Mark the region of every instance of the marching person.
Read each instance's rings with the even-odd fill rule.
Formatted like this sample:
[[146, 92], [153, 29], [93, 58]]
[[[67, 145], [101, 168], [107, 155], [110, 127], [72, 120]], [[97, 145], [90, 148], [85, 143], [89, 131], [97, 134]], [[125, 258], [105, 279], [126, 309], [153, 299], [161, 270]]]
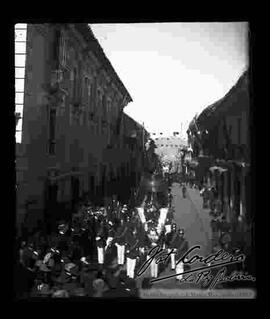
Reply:
[[170, 254], [171, 258], [171, 269], [174, 270], [175, 270], [176, 262], [175, 263], [176, 253], [176, 248], [177, 248], [176, 244], [177, 244], [175, 241], [177, 237], [177, 227], [176, 223], [173, 223], [171, 226], [171, 231], [166, 233], [165, 234], [165, 246], [168, 252], [174, 251]]
[[[159, 245], [159, 237], [155, 229], [156, 228], [151, 228], [149, 234], [149, 239], [148, 246], [149, 250], [150, 250], [158, 245]], [[157, 278], [158, 276], [158, 265], [156, 262], [156, 258], [153, 258], [153, 259], [150, 266], [151, 276], [153, 278]], [[147, 254], [147, 261], [150, 257], [149, 254], [148, 256]]]
[[203, 200], [203, 209], [207, 209], [208, 208], [209, 194], [208, 189], [205, 187], [203, 190], [202, 194]]
[[182, 188], [182, 194], [183, 198], [186, 198], [186, 193], [187, 191], [185, 183]]
[[165, 224], [167, 217], [167, 216], [169, 209], [164, 205], [162, 205], [159, 211], [160, 211], [159, 217], [158, 220], [158, 225], [161, 230]]
[[229, 232], [231, 227], [230, 228], [230, 224], [226, 221], [226, 217], [224, 214], [221, 218], [221, 220], [219, 224], [220, 237], [225, 233]]
[[139, 257], [141, 245], [140, 241], [137, 235], [138, 235], [137, 229], [134, 226], [127, 234], [126, 254], [127, 258], [127, 275], [128, 277], [133, 279], [134, 278], [134, 274], [136, 263], [137, 258]]
[[126, 234], [128, 229], [126, 223], [125, 223], [123, 218], [120, 219], [120, 224], [116, 231], [115, 237], [114, 241], [117, 248], [117, 257], [118, 265], [124, 265], [125, 257], [125, 250]]
[[109, 248], [112, 247], [113, 240], [115, 235], [115, 231], [114, 230], [112, 221], [108, 221], [107, 227], [108, 229], [108, 236], [106, 241], [105, 252], [105, 253], [108, 252]]
[[106, 233], [105, 226], [103, 222], [102, 221], [98, 229], [96, 237], [96, 241], [98, 256], [98, 263], [101, 267], [104, 263], [104, 257], [106, 242]]
[[162, 248], [165, 249], [166, 249], [166, 243], [167, 233], [168, 235], [171, 231], [172, 227], [172, 223], [167, 217], [164, 227], [165, 232], [164, 235], [164, 243]]
[[175, 209], [176, 208], [173, 207], [169, 208], [169, 209], [167, 213], [167, 218], [170, 222], [174, 219], [174, 215]]
[[[176, 238], [174, 239], [173, 246], [176, 246], [177, 248], [176, 259], [178, 260], [188, 251], [189, 247], [188, 248], [188, 243], [184, 236], [184, 229], [179, 229]], [[176, 266], [175, 271], [176, 269], [176, 274], [180, 274], [176, 277], [176, 280], [181, 280], [183, 276], [181, 273], [184, 272], [184, 263], [181, 261], [177, 262], [176, 261]]]
[[145, 216], [145, 208], [143, 207], [137, 207], [137, 209], [138, 215], [145, 231], [147, 232], [148, 228], [147, 229], [147, 224]]

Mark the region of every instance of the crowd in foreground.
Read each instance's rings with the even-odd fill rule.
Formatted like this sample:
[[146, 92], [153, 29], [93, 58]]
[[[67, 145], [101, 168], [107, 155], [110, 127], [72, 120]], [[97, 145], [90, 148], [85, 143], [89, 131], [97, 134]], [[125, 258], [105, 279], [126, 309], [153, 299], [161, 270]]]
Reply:
[[[185, 269], [183, 263], [175, 263], [189, 248], [183, 229], [178, 229], [174, 221], [174, 212], [171, 206], [172, 195], [169, 190], [169, 204], [161, 206], [152, 200], [146, 200], [141, 207], [133, 208], [114, 200], [105, 207], [97, 207], [88, 202], [82, 204], [69, 222], [63, 220], [55, 226], [55, 231], [48, 233], [41, 228], [26, 238], [21, 239], [18, 243], [15, 274], [16, 294], [18, 298], [41, 297], [93, 297], [136, 297], [138, 293], [138, 286], [135, 281], [138, 269], [149, 259], [149, 251], [157, 245], [168, 252], [173, 250], [165, 264], [151, 262], [148, 273], [145, 274], [141, 288], [150, 288], [150, 278], [157, 278], [164, 268], [169, 266], [177, 275]], [[231, 232], [227, 222], [215, 209], [209, 213], [214, 215], [211, 223], [212, 229], [212, 252], [222, 249], [232, 251], [234, 247], [231, 247]], [[186, 195], [187, 188], [183, 183], [182, 187], [183, 197]], [[174, 279], [179, 282], [183, 275], [178, 275]]]
[[[142, 207], [132, 209], [125, 204], [120, 204], [117, 200], [113, 200], [107, 207], [95, 207], [89, 202], [82, 204], [70, 222], [63, 221], [58, 224], [56, 231], [48, 234], [41, 229], [19, 242], [15, 283], [17, 297], [60, 297], [83, 296], [91, 297], [136, 296], [137, 288], [135, 280], [136, 272], [149, 257], [148, 252], [157, 245], [165, 249], [175, 249], [175, 253], [171, 254], [170, 260], [172, 269], [179, 273], [183, 267], [182, 263], [175, 265], [175, 260], [189, 248], [184, 237], [184, 229], [178, 229], [173, 219], [173, 211], [170, 205], [162, 207], [152, 201], [146, 201]], [[163, 266], [153, 261], [149, 270], [148, 279], [157, 277]], [[143, 286], [150, 286], [147, 278], [143, 282]], [[177, 281], [181, 279], [181, 275], [176, 277]], [[178, 246], [182, 247], [180, 252]]]

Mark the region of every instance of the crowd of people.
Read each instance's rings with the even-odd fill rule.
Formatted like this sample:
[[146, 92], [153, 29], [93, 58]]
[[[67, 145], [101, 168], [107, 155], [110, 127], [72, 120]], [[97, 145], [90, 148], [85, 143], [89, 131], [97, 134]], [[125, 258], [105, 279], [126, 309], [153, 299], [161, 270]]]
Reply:
[[[114, 199], [105, 207], [95, 207], [89, 202], [81, 204], [78, 210], [72, 217], [71, 221], [61, 221], [57, 226], [56, 231], [48, 234], [41, 227], [26, 238], [18, 239], [16, 252], [15, 287], [17, 297], [36, 297], [40, 296], [51, 297], [90, 296], [95, 297], [125, 296], [136, 296], [137, 290], [135, 281], [136, 271], [149, 257], [148, 253], [151, 248], [158, 245], [164, 249], [172, 249], [176, 251], [171, 254], [171, 266], [176, 272], [183, 268], [182, 264], [175, 265], [175, 260], [179, 253], [177, 249], [182, 241], [186, 242], [183, 229], [178, 230], [173, 219], [173, 210], [170, 205], [164, 206], [152, 201], [145, 201], [142, 207], [132, 208]], [[150, 269], [150, 277], [155, 278], [162, 269], [161, 265], [152, 261]], [[188, 249], [188, 245], [181, 245], [182, 251]], [[181, 280], [181, 275], [176, 278]]]

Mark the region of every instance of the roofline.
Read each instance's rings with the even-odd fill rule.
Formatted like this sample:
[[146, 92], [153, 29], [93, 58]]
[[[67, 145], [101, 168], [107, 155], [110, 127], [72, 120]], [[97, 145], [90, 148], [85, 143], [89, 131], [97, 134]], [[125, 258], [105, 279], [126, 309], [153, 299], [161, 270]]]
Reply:
[[200, 124], [200, 117], [202, 122], [204, 120], [203, 118], [205, 115], [207, 119], [208, 117], [208, 115], [204, 114], [209, 110], [211, 110], [211, 107], [217, 107], [212, 111], [215, 113], [219, 107], [220, 106], [229, 98], [240, 88], [244, 82], [245, 78], [247, 78], [249, 75], [249, 69], [248, 69], [244, 71], [238, 79], [237, 81], [224, 96], [215, 102], [206, 107], [198, 116], [197, 119], [197, 123]]
[[101, 62], [103, 62], [103, 66], [104, 66], [106, 71], [107, 69], [113, 77], [120, 86], [122, 91], [127, 98], [128, 99], [128, 103], [133, 101], [133, 100], [129, 93], [127, 89], [116, 72], [111, 63], [105, 54], [100, 44], [94, 34], [90, 26], [86, 23], [75, 23], [74, 26], [79, 33], [82, 35], [89, 46], [89, 49], [93, 52], [97, 59], [101, 58]]
[[147, 131], [148, 135], [149, 133], [142, 124], [141, 124], [134, 119], [124, 112], [123, 111], [123, 115], [136, 124], [136, 126], [137, 126], [142, 129], [143, 128], [146, 133]]

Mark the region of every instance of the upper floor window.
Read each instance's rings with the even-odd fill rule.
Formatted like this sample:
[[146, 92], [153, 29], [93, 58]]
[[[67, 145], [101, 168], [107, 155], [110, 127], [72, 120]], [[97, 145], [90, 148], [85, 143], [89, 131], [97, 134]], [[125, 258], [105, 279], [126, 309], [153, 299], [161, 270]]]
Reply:
[[16, 143], [22, 143], [22, 133], [23, 111], [24, 106], [25, 76], [26, 53], [27, 35], [27, 24], [16, 24], [15, 27], [15, 86], [15, 106], [16, 128]]
[[83, 85], [83, 95], [84, 103], [88, 105], [89, 103], [89, 98], [90, 94], [89, 90], [90, 88], [89, 79], [86, 75], [84, 78]]
[[73, 93], [72, 91], [73, 95], [73, 98], [76, 99], [77, 97], [77, 86], [78, 80], [77, 69], [76, 66], [73, 70]]
[[60, 42], [60, 61], [61, 65], [65, 67], [67, 63], [67, 41], [65, 37], [64, 33], [61, 33]]
[[55, 67], [57, 70], [59, 65], [60, 59], [60, 51], [61, 35], [61, 31], [57, 29], [54, 32], [54, 38], [52, 46], [53, 58], [53, 59], [55, 62]]
[[242, 119], [240, 118], [238, 118], [238, 144], [241, 145], [241, 125]]
[[111, 100], [107, 100], [107, 112], [109, 119], [111, 116]]
[[92, 114], [93, 112], [93, 116], [96, 111], [96, 84], [94, 80], [93, 80], [90, 86], [90, 110]]
[[231, 139], [232, 137], [232, 125], [229, 126], [228, 134]]
[[52, 108], [50, 108], [49, 113], [49, 154], [53, 155], [54, 153], [55, 155], [55, 139], [56, 121], [56, 109]]
[[102, 115], [104, 119], [107, 119], [107, 102], [106, 97], [107, 96], [103, 95], [102, 100]]

